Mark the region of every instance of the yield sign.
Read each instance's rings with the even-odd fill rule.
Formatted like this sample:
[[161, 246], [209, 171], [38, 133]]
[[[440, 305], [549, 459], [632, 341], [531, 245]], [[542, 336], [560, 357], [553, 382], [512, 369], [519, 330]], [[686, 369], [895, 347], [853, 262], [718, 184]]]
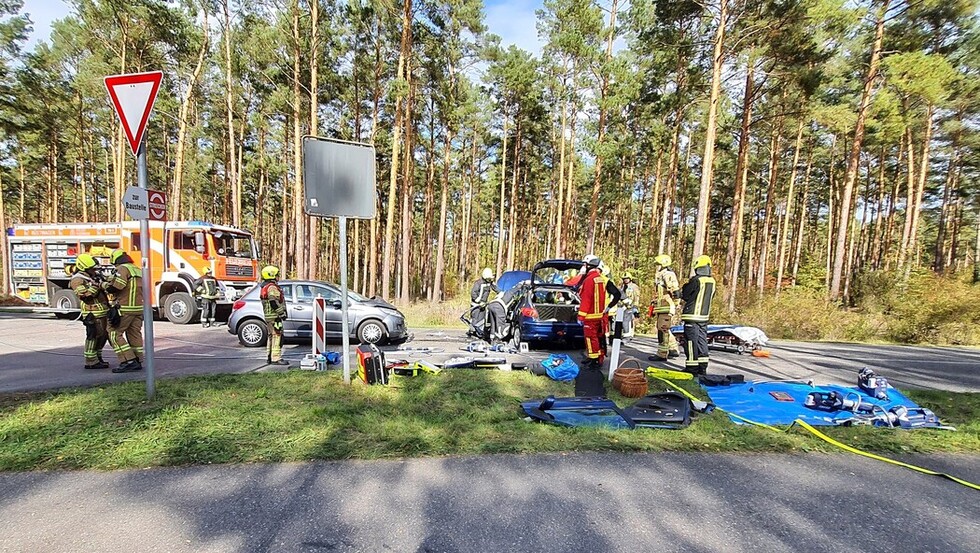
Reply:
[[120, 75], [105, 77], [104, 82], [116, 112], [121, 122], [134, 155], [137, 154], [162, 78], [162, 72], [157, 71], [145, 73]]

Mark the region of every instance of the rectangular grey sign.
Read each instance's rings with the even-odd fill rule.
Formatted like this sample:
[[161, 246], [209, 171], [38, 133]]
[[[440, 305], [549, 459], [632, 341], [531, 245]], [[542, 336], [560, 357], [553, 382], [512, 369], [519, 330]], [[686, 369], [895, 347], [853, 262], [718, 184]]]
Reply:
[[365, 219], [375, 218], [377, 212], [376, 167], [375, 149], [373, 145], [308, 136], [303, 138], [303, 174], [305, 193], [305, 212], [309, 215], [325, 217], [345, 217]]

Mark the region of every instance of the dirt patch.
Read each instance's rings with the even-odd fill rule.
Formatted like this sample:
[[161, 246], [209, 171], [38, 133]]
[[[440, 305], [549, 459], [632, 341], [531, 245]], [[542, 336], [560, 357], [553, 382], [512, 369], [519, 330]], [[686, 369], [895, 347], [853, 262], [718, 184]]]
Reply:
[[0, 295], [0, 307], [29, 307], [32, 305], [30, 303], [16, 296]]

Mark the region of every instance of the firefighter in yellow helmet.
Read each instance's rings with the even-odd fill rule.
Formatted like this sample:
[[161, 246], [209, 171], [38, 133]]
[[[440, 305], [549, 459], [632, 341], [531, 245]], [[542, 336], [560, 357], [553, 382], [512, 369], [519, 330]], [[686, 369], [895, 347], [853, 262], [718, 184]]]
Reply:
[[709, 358], [709, 354], [707, 338], [707, 326], [710, 314], [710, 307], [715, 289], [715, 281], [711, 275], [711, 258], [706, 255], [701, 255], [695, 259], [693, 266], [694, 274], [684, 286], [681, 292], [681, 296], [684, 303], [681, 317], [684, 327], [686, 357], [685, 364], [685, 370], [695, 374], [706, 374]]
[[194, 285], [194, 292], [201, 300], [202, 307], [201, 322], [203, 328], [211, 327], [215, 322], [216, 301], [220, 296], [218, 282], [213, 275], [210, 267], [204, 267], [201, 272], [201, 277], [195, 280]]
[[97, 263], [94, 257], [86, 252], [77, 256], [74, 264], [65, 267], [65, 272], [71, 276], [69, 286], [79, 299], [81, 315], [81, 320], [85, 327], [86, 333], [84, 348], [84, 369], [106, 369], [110, 366], [102, 357], [102, 350], [108, 339], [106, 324], [106, 318], [109, 306], [109, 301], [106, 293], [100, 285], [101, 278], [97, 270]]
[[263, 306], [264, 316], [268, 330], [267, 347], [267, 364], [286, 366], [290, 363], [282, 358], [282, 347], [283, 323], [287, 316], [287, 310], [283, 292], [278, 283], [280, 272], [278, 266], [270, 265], [263, 268], [261, 272], [262, 278], [260, 296]]
[[676, 274], [671, 267], [673, 262], [669, 255], [661, 254], [655, 258], [657, 269], [654, 279], [655, 295], [650, 308], [651, 315], [655, 317], [659, 345], [656, 357], [650, 357], [651, 360], [665, 360], [679, 356], [679, 348], [677, 340], [670, 330], [675, 316], [679, 297], [680, 286]]
[[143, 319], [142, 270], [135, 265], [132, 259], [126, 252], [117, 249], [111, 252], [110, 261], [115, 267], [115, 273], [103, 284], [103, 288], [115, 299], [107, 317], [109, 335], [109, 339], [120, 363], [119, 367], [111, 370], [116, 373], [138, 371], [142, 369], [141, 360], [143, 353], [143, 339], [142, 335]]

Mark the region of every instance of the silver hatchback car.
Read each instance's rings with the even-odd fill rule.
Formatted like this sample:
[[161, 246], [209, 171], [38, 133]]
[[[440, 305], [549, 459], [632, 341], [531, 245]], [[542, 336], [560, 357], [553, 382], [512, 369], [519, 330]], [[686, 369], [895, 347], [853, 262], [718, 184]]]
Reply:
[[[328, 339], [338, 340], [342, 337], [341, 294], [339, 287], [322, 281], [295, 280], [283, 280], [278, 282], [284, 294], [287, 308], [287, 318], [283, 327], [284, 338], [312, 340], [313, 301], [318, 295], [326, 299], [326, 335]], [[348, 319], [351, 339], [366, 343], [381, 343], [404, 340], [408, 336], [404, 315], [388, 302], [378, 298], [367, 298], [354, 292], [348, 291]], [[228, 323], [228, 331], [238, 336], [240, 343], [247, 347], [259, 347], [265, 345], [268, 333], [263, 314], [263, 309], [260, 297], [260, 286], [256, 285], [234, 303]]]

